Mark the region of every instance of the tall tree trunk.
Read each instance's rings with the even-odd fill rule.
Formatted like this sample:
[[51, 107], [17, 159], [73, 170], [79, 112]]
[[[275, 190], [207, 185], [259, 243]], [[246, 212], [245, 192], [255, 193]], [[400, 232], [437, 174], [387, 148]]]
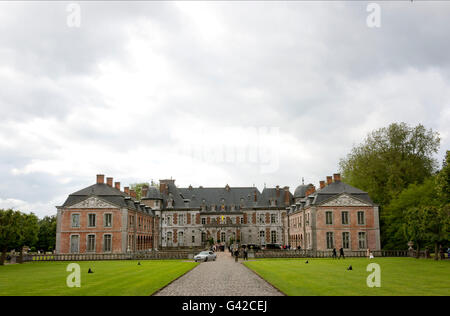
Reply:
[[19, 256], [19, 258], [18, 263], [22, 264], [23, 262], [23, 249], [21, 249]]
[[416, 258], [416, 259], [420, 258], [420, 246], [418, 242], [417, 243]]
[[3, 249], [1, 254], [0, 261], [0, 265], [4, 265], [4, 261], [5, 263], [7, 249]]
[[440, 255], [439, 251], [438, 242], [435, 242], [435, 249], [434, 253], [435, 251], [435, 256], [434, 260], [439, 260]]

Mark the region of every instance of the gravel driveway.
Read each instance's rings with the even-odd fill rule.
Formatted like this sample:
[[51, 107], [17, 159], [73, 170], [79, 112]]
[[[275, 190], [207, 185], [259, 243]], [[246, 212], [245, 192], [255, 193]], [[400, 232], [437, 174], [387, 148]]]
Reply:
[[241, 259], [236, 264], [228, 252], [217, 252], [217, 261], [207, 262], [203, 262], [186, 274], [158, 292], [154, 296], [282, 296], [283, 294], [277, 290], [257, 275], [240, 263]]

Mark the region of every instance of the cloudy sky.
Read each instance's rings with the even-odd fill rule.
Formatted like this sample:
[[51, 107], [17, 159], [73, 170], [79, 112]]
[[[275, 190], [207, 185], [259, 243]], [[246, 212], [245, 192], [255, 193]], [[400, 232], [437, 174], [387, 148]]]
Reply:
[[450, 144], [450, 2], [380, 2], [381, 27], [367, 26], [367, 3], [358, 1], [338, 2], [235, 2], [79, 2], [80, 12], [68, 2], [12, 2], [0, 1], [0, 207], [11, 207], [42, 216], [56, 214], [55, 205], [61, 205], [68, 194], [94, 183], [96, 173], [103, 173], [124, 184], [173, 177], [179, 186], [252, 186], [288, 186], [293, 190], [302, 181], [315, 183], [338, 170], [338, 162], [371, 131], [394, 122], [421, 123], [441, 134], [441, 149], [436, 158], [441, 162]]

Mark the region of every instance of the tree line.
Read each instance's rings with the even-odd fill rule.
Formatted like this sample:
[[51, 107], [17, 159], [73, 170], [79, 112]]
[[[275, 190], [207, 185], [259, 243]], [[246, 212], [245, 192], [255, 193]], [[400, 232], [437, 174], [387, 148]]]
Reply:
[[434, 156], [439, 151], [440, 141], [439, 134], [430, 129], [426, 129], [423, 125], [410, 126], [405, 123], [393, 123], [387, 127], [376, 130], [370, 133], [362, 143], [354, 147], [346, 157], [340, 160], [340, 170], [342, 174], [343, 181], [368, 192], [374, 203], [378, 204], [380, 209], [380, 224], [382, 248], [387, 250], [398, 249], [404, 249], [409, 241], [413, 241], [417, 250], [426, 248], [434, 249], [436, 260], [440, 247], [448, 245], [450, 237], [449, 233], [450, 217], [450, 151], [446, 150], [446, 155], [441, 168]]
[[30, 247], [32, 251], [40, 250], [45, 251], [52, 251], [55, 249], [56, 241], [56, 216], [47, 216], [40, 220], [34, 213], [26, 214], [16, 210], [8, 209], [6, 210], [0, 209], [0, 248], [1, 254], [0, 261], [0, 265], [3, 265], [8, 251], [14, 249], [19, 253], [20, 259], [22, 256], [22, 250], [24, 246]]

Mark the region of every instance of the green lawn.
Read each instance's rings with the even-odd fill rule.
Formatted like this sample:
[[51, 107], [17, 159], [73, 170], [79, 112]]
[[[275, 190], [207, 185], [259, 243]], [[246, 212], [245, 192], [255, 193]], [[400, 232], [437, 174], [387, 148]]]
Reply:
[[[97, 261], [77, 262], [81, 268], [81, 288], [68, 288], [65, 281], [71, 272], [66, 272], [67, 265], [71, 262], [33, 262], [22, 264], [0, 266], [0, 296], [11, 295], [116, 295], [124, 296], [129, 295], [141, 295], [146, 296], [150, 295], [176, 278], [195, 267], [197, 263], [178, 260], [146, 260], [140, 261], [141, 265], [136, 261], [126, 260], [122, 261]], [[89, 267], [93, 270], [93, 274], [87, 274]]]
[[[348, 258], [344, 260], [322, 259], [308, 259], [309, 263], [305, 263], [307, 259], [262, 259], [248, 262], [244, 264], [253, 270], [270, 283], [286, 294], [294, 296], [309, 295], [341, 295], [345, 296], [358, 295], [446, 295], [450, 295], [450, 260], [442, 261], [408, 258], [376, 258], [371, 260], [364, 258]], [[374, 262], [380, 264], [381, 272], [381, 287], [369, 288], [365, 282], [370, 273], [366, 271], [367, 264]], [[346, 271], [349, 264], [353, 267], [353, 271]]]

